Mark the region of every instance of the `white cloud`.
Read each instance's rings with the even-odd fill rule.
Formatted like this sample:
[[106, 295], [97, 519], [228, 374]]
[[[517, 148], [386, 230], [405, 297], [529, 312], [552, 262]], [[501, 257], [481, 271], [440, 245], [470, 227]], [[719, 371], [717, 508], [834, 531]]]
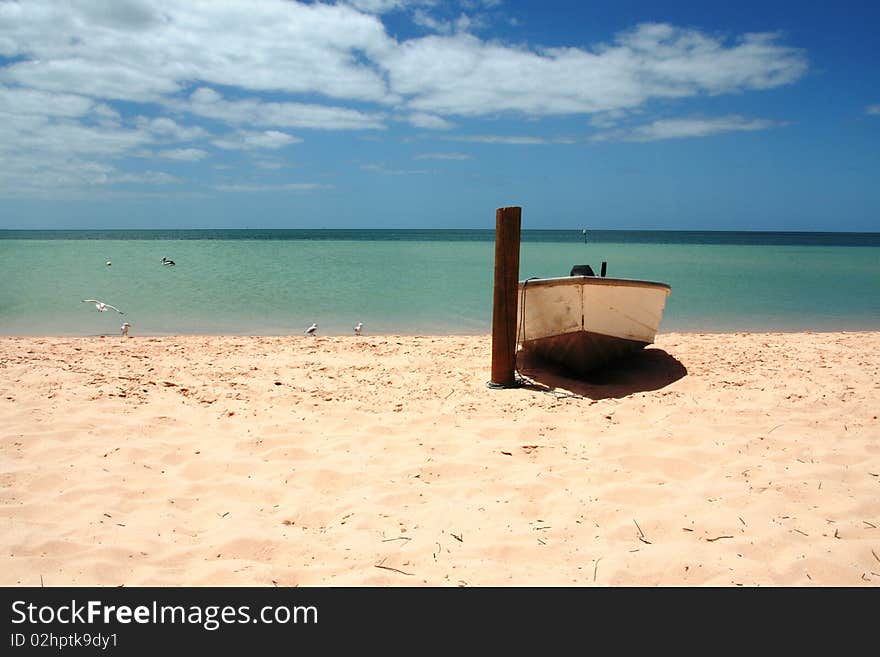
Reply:
[[875, 104], [877, 105], [871, 105], [866, 108], [866, 113], [870, 115], [880, 115], [880, 104]]
[[472, 32], [487, 27], [486, 19], [480, 16], [473, 16], [461, 13], [457, 18], [443, 19], [439, 19], [425, 11], [418, 10], [414, 13], [412, 18], [414, 23], [433, 32], [446, 35], [459, 33]]
[[113, 170], [110, 166], [75, 158], [49, 160], [26, 153], [4, 152], [0, 169], [0, 196], [5, 197], [33, 196], [50, 198], [67, 193], [73, 189], [91, 189], [105, 184]]
[[540, 116], [598, 112], [635, 108], [652, 99], [715, 94], [768, 88], [792, 82], [806, 71], [806, 62], [801, 51], [777, 44], [777, 34], [750, 34], [730, 44], [717, 38], [667, 25], [642, 25], [617, 37], [615, 43], [592, 52], [576, 48], [558, 48], [541, 51], [484, 41], [472, 35], [430, 36], [403, 42], [383, 58], [393, 90], [406, 98], [410, 108], [445, 115], [479, 116], [501, 112], [515, 112]]
[[212, 3], [198, 3], [187, 0], [161, 0], [143, 4], [124, 21], [111, 19], [107, 10], [96, 12], [91, 3], [60, 3], [49, 0], [30, 0], [22, 4], [0, 3], [0, 55], [27, 58], [4, 68], [3, 78], [45, 90], [60, 91], [74, 87], [87, 96], [142, 102], [160, 102], [183, 89], [192, 80], [256, 90], [322, 94], [337, 98], [383, 101], [387, 96], [386, 83], [374, 67], [359, 60], [356, 51], [374, 58], [392, 44], [378, 18], [342, 5], [308, 4], [278, 0], [228, 0]]
[[[506, 111], [540, 115], [586, 113], [636, 107], [653, 98], [671, 98], [769, 88], [789, 83], [803, 75], [807, 65], [803, 52], [781, 44], [777, 33], [747, 34], [732, 40], [663, 24], [643, 24], [592, 50], [572, 47], [545, 49], [485, 41], [464, 32], [472, 19], [460, 18], [457, 26], [449, 25], [450, 36], [431, 35], [400, 42], [389, 36], [378, 16], [358, 11], [355, 7], [380, 11], [404, 5], [392, 2], [357, 3], [353, 6], [271, 0], [227, 0], [215, 3], [166, 0], [98, 11], [88, 4], [31, 0], [23, 4], [0, 3], [0, 53], [20, 60], [0, 69], [0, 79], [37, 89], [99, 98], [171, 105], [192, 82], [262, 92], [314, 94], [347, 102], [367, 102], [441, 115], [481, 116]], [[269, 110], [278, 126], [306, 127], [318, 122], [313, 113], [334, 112], [336, 122], [376, 127], [376, 116], [355, 114], [353, 109], [312, 107], [298, 103], [271, 105], [252, 100], [221, 107], [222, 111], [253, 118], [255, 108]]]
[[276, 149], [282, 148], [290, 144], [302, 142], [302, 139], [277, 131], [270, 130], [261, 132], [251, 131], [241, 131], [213, 139], [212, 143], [219, 148], [230, 150]]
[[401, 9], [408, 4], [407, 0], [343, 0], [342, 4], [349, 5], [362, 12], [373, 14], [382, 14]]
[[[179, 88], [177, 81], [147, 67], [112, 61], [90, 61], [79, 58], [61, 59], [48, 58], [16, 63], [7, 66], [0, 74], [0, 79], [42, 90], [61, 93], [74, 89], [87, 96], [111, 100], [125, 100], [139, 102], [158, 101], [163, 95], [175, 93]], [[126, 47], [120, 43], [120, 48]]]
[[191, 141], [203, 138], [208, 134], [204, 129], [199, 126], [183, 126], [168, 118], [156, 118], [138, 117], [137, 121], [137, 125], [149, 131], [160, 138], [167, 139], [174, 141]]
[[415, 156], [415, 159], [420, 160], [424, 159], [443, 160], [470, 160], [474, 158], [471, 155], [463, 153], [424, 153]]
[[449, 34], [453, 32], [453, 25], [451, 21], [444, 20], [436, 18], [429, 13], [418, 9], [413, 15], [413, 23], [434, 32], [442, 34]]
[[172, 184], [181, 182], [179, 178], [163, 172], [151, 171], [147, 171], [142, 173], [123, 173], [115, 176], [110, 182], [115, 184], [128, 183], [148, 184], [153, 185], [159, 184], [161, 185]]
[[713, 118], [696, 118], [664, 119], [655, 121], [649, 124], [601, 133], [594, 138], [595, 141], [604, 141], [615, 140], [644, 142], [661, 140], [700, 137], [705, 137], [726, 132], [766, 130], [783, 125], [779, 122], [762, 119], [749, 119], [736, 115]]
[[224, 184], [214, 185], [213, 189], [224, 192], [238, 192], [255, 193], [293, 191], [310, 191], [324, 189], [332, 189], [332, 185], [312, 183], [290, 183], [273, 185], [269, 184], [254, 184], [242, 183], [240, 184]]
[[660, 96], [693, 95], [699, 93], [715, 94], [741, 91], [747, 89], [766, 89], [789, 83], [803, 75], [807, 65], [803, 55], [798, 50], [777, 45], [778, 33], [747, 33], [728, 46], [721, 40], [692, 30], [684, 30], [665, 24], [646, 24], [620, 36], [617, 45], [604, 53], [619, 54], [640, 59], [637, 67], [647, 78], [646, 90]]
[[137, 184], [147, 186], [172, 184], [182, 182], [178, 178], [160, 171], [122, 172], [110, 165], [72, 157], [65, 159], [48, 159], [28, 153], [18, 155], [5, 153], [0, 170], [0, 197], [39, 197], [48, 199], [79, 198], [86, 194], [93, 198], [96, 192], [106, 196], [115, 185]]
[[[121, 184], [164, 185], [181, 181], [163, 172], [151, 171], [120, 172], [113, 162], [127, 156], [138, 156], [154, 143], [201, 137], [206, 132], [199, 127], [184, 127], [167, 118], [152, 119], [137, 116], [125, 121], [118, 111], [88, 98], [72, 93], [60, 93], [0, 85], [0, 196], [34, 196], [46, 198], [73, 198]], [[178, 149], [160, 153], [160, 157], [176, 159], [195, 159], [195, 150]]]
[[205, 158], [208, 154], [207, 152], [201, 149], [193, 148], [188, 148], [184, 149], [172, 149], [159, 152], [157, 156], [168, 159], [182, 161], [199, 161]]
[[277, 160], [260, 159], [253, 161], [253, 165], [258, 168], [266, 170], [279, 170], [285, 168], [285, 162]]
[[47, 120], [43, 117], [26, 117], [18, 121], [0, 122], [0, 153], [24, 149], [29, 152], [57, 155], [67, 157], [79, 155], [122, 156], [150, 142], [151, 138], [145, 131], [134, 129], [100, 127], [67, 120]]
[[[426, 130], [453, 130], [463, 119], [536, 118], [575, 115], [594, 118], [601, 137], [647, 141], [675, 136], [703, 136], [723, 131], [764, 129], [763, 124], [736, 117], [656, 121], [615, 135], [609, 130], [651, 107], [653, 101], [742, 92], [788, 85], [806, 73], [807, 61], [802, 50], [785, 45], [780, 34], [768, 33], [724, 37], [665, 24], [642, 24], [594, 47], [547, 48], [479, 38], [473, 34], [499, 0], [469, 0], [450, 5], [428, 0], [350, 0], [334, 3], [285, 0], [226, 0], [217, 3], [188, 0], [119, 0], [114, 2], [31, 0], [0, 3], [0, 130], [0, 182], [34, 189], [40, 185], [103, 185], [117, 173], [115, 160], [144, 153], [182, 161], [209, 160], [212, 144], [223, 149], [276, 150], [303, 140], [287, 131], [314, 130], [388, 131], [398, 120]], [[387, 31], [381, 17], [406, 15], [439, 33], [405, 39]], [[574, 143], [535, 132], [535, 136], [459, 136], [460, 141], [505, 144]], [[81, 168], [78, 173], [64, 174], [71, 165]]]
[[402, 175], [424, 175], [430, 173], [428, 170], [421, 169], [413, 170], [389, 168], [382, 164], [363, 164], [360, 168], [365, 171], [373, 172], [385, 175], [401, 176]]
[[83, 96], [70, 93], [52, 93], [27, 88], [11, 87], [0, 84], [0, 115], [8, 115], [12, 114], [27, 116], [38, 115], [60, 117], [81, 117], [87, 114], [96, 107], [96, 103], [91, 99]]
[[371, 129], [383, 129], [385, 125], [382, 116], [376, 113], [367, 113], [348, 108], [293, 102], [264, 102], [257, 98], [230, 101], [226, 100], [213, 89], [202, 87], [193, 92], [187, 101], [172, 103], [177, 109], [187, 111], [193, 114], [235, 125], [245, 124], [293, 128], [362, 130]]
[[420, 128], [435, 130], [448, 130], [454, 127], [454, 124], [436, 115], [420, 112], [409, 116], [408, 121], [413, 125]]
[[494, 135], [471, 135], [469, 136], [457, 136], [449, 137], [449, 139], [456, 141], [491, 144], [528, 145], [535, 145], [552, 143], [551, 139], [535, 136], [516, 136]]
[[610, 129], [635, 112], [628, 112], [625, 110], [608, 110], [610, 111], [599, 112], [591, 116], [589, 120], [590, 125], [598, 129]]

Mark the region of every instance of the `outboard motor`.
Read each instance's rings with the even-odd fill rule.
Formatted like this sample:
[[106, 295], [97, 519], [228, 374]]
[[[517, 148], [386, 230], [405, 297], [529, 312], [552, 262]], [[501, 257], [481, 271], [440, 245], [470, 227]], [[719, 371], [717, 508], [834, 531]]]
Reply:
[[576, 265], [571, 268], [569, 276], [596, 276], [590, 265]]
[[[574, 265], [571, 269], [569, 276], [596, 276], [590, 265]], [[607, 262], [602, 260], [600, 277], [605, 277], [607, 269]]]

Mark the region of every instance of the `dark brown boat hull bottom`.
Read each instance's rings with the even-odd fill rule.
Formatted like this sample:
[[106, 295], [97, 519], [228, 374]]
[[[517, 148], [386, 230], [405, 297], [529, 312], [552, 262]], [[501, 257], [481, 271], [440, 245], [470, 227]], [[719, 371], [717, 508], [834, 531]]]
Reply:
[[520, 366], [539, 366], [543, 363], [576, 375], [586, 374], [600, 369], [609, 363], [644, 348], [650, 343], [583, 331], [579, 331], [522, 342], [517, 358]]

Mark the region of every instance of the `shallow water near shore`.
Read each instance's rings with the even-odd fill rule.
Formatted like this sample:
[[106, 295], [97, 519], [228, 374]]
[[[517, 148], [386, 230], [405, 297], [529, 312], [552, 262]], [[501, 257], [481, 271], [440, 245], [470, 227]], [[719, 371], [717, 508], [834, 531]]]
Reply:
[[[349, 335], [357, 321], [371, 334], [479, 334], [491, 331], [494, 231], [368, 230], [241, 231], [2, 231], [0, 241], [0, 335], [85, 335], [118, 334], [122, 321], [129, 321], [137, 335], [198, 334], [297, 335], [315, 321], [322, 335]], [[573, 264], [589, 264], [597, 271], [607, 261], [607, 276], [661, 281], [673, 287], [659, 331], [747, 331], [860, 330], [880, 328], [880, 233], [755, 233], [640, 231], [524, 231], [521, 243], [520, 278], [567, 275]], [[98, 313], [84, 298], [98, 298], [125, 311]], [[163, 266], [163, 256], [175, 260], [176, 266]]]

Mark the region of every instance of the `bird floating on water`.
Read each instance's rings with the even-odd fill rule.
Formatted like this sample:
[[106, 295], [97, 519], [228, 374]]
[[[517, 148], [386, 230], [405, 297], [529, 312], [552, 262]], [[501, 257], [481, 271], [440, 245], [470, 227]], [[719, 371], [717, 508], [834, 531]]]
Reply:
[[112, 264], [113, 263], [109, 260], [106, 261], [106, 266], [111, 266]]
[[313, 336], [317, 335], [316, 334], [317, 328], [317, 324], [313, 323], [305, 332], [305, 334]]
[[109, 309], [111, 309], [121, 314], [125, 313], [114, 306], [98, 300], [94, 299], [86, 299], [81, 302], [87, 302], [94, 303], [96, 308], [100, 312], [104, 312]]
[[354, 331], [356, 335], [360, 335], [362, 334], [363, 324], [362, 322], [358, 322], [358, 324], [354, 327]]
[[129, 331], [130, 326], [131, 328], [131, 323], [125, 322], [121, 327], [121, 336], [124, 337], [128, 337]]
[[163, 265], [167, 265], [174, 266], [176, 263], [172, 260], [170, 260], [165, 257], [162, 258], [162, 263]]

